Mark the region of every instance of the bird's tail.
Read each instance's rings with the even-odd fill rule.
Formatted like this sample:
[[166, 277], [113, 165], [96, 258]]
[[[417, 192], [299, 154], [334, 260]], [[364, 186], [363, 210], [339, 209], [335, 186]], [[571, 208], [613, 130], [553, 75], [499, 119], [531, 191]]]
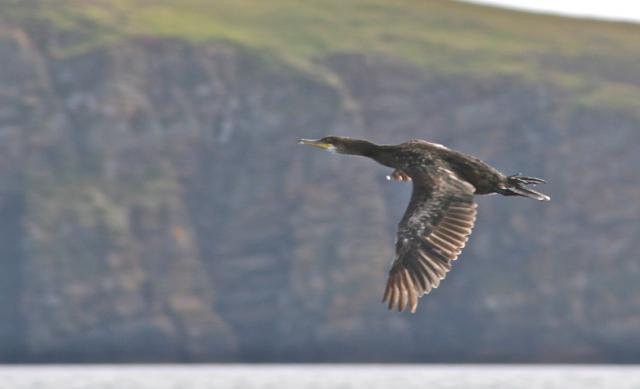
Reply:
[[521, 196], [530, 198], [541, 201], [549, 201], [551, 197], [527, 187], [526, 185], [534, 185], [547, 183], [543, 180], [538, 178], [522, 176], [518, 174], [519, 175], [507, 176], [504, 187], [497, 193], [507, 196]]

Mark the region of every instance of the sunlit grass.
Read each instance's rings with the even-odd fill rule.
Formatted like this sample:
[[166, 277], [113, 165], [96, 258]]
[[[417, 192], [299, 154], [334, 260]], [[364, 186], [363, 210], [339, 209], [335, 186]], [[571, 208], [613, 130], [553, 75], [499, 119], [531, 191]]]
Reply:
[[[600, 82], [613, 83], [597, 71], [571, 68], [572, 61], [577, 64], [585, 58], [599, 56], [611, 62], [621, 61], [633, 63], [630, 58], [638, 57], [637, 38], [640, 34], [640, 25], [592, 21], [522, 13], [448, 1], [398, 0], [214, 0], [155, 1], [147, 0], [44, 0], [36, 10], [18, 6], [6, 8], [0, 18], [15, 20], [32, 19], [76, 36], [53, 51], [56, 56], [72, 56], [127, 37], [146, 36], [182, 39], [197, 44], [213, 41], [223, 41], [249, 48], [258, 49], [300, 69], [319, 72], [314, 60], [332, 53], [343, 52], [377, 53], [410, 62], [428, 72], [443, 73], [512, 74], [527, 79], [567, 79], [566, 86], [579, 85], [582, 79], [595, 79]], [[640, 88], [636, 85], [625, 86], [625, 94], [611, 93], [611, 99], [640, 97]], [[592, 103], [608, 104], [607, 98], [598, 97]], [[636, 66], [625, 66], [622, 71], [633, 72]], [[603, 94], [618, 87], [604, 88]], [[561, 69], [555, 62], [565, 64]]]
[[[429, 48], [441, 46], [451, 51], [480, 52], [496, 61], [505, 57], [562, 49], [565, 54], [580, 52], [598, 44], [608, 47], [612, 44], [630, 48], [635, 44], [629, 34], [640, 29], [616, 24], [579, 21], [545, 16], [529, 15], [443, 1], [331, 0], [316, 1], [272, 0], [268, 1], [248, 0], [186, 1], [108, 0], [81, 1], [77, 0], [44, 1], [39, 15], [63, 29], [78, 28], [80, 20], [88, 21], [103, 28], [95, 32], [112, 31], [123, 36], [142, 35], [169, 36], [199, 42], [216, 39], [230, 40], [252, 47], [261, 47], [279, 51], [284, 56], [310, 57], [332, 51], [371, 51], [390, 54], [398, 54], [419, 64], [429, 62]], [[589, 34], [580, 34], [578, 30], [589, 28]]]

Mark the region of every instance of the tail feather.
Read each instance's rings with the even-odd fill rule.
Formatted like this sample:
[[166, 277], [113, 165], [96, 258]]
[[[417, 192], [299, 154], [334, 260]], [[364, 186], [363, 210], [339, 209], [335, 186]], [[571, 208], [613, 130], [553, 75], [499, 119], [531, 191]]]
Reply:
[[525, 185], [534, 185], [547, 183], [543, 180], [538, 178], [517, 175], [507, 177], [506, 184], [500, 193], [506, 196], [511, 196], [516, 195], [531, 198], [540, 201], [549, 201], [551, 197], [527, 187]]

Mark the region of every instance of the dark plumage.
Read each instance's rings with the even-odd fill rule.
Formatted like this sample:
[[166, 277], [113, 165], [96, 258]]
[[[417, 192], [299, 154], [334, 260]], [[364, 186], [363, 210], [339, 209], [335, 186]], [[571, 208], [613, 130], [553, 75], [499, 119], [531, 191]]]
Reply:
[[470, 235], [476, 218], [476, 206], [473, 195], [497, 193], [507, 196], [522, 196], [548, 202], [549, 197], [526, 186], [545, 183], [541, 179], [517, 175], [507, 176], [477, 158], [449, 149], [441, 145], [421, 140], [413, 140], [397, 145], [377, 145], [364, 140], [331, 136], [316, 140], [302, 140], [298, 142], [338, 153], [365, 156], [394, 169], [388, 178], [400, 181], [413, 181], [413, 190], [410, 202], [398, 226], [396, 242], [396, 255], [390, 270], [383, 301], [388, 303], [389, 310], [395, 307], [401, 312], [408, 307], [415, 313], [418, 298], [436, 288], [451, 268], [452, 263], [459, 255]]

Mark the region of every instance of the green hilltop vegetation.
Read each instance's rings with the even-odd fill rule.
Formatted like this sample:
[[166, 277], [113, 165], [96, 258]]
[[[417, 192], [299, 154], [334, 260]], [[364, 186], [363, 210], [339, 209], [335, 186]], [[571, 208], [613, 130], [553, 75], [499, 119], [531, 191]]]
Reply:
[[405, 61], [434, 74], [509, 75], [531, 81], [543, 80], [571, 93], [574, 108], [600, 108], [618, 110], [640, 121], [640, 82], [635, 75], [640, 56], [637, 46], [640, 35], [640, 25], [570, 18], [513, 11], [452, 1], [388, 0], [269, 0], [192, 0], [178, 1], [116, 0], [47, 0], [26, 6], [21, 1], [3, 7], [0, 19], [10, 23], [44, 26], [70, 38], [48, 49], [58, 58], [72, 57], [102, 46], [133, 37], [181, 39], [196, 44], [217, 41], [262, 52], [265, 59], [314, 74], [336, 85], [335, 77], [317, 64], [317, 59], [332, 53], [376, 53]]
[[36, 7], [17, 3], [6, 5], [0, 18], [10, 22], [44, 24], [64, 34], [71, 34], [74, 38], [54, 49], [54, 55], [61, 57], [77, 55], [97, 47], [132, 37], [148, 37], [182, 39], [196, 44], [215, 41], [263, 51], [266, 57], [291, 64], [300, 69], [326, 75], [313, 61], [327, 54], [343, 52], [377, 53], [407, 61], [430, 72], [455, 74], [460, 73], [513, 75], [529, 80], [546, 80], [577, 94], [576, 107], [584, 106], [639, 111], [640, 85], [633, 75], [638, 63], [637, 39], [640, 35], [640, 25], [568, 18], [512, 11], [451, 1], [319, 0], [298, 1], [294, 0], [221, 0], [217, 1], [191, 0], [180, 1], [110, 0], [81, 1], [77, 0], [45, 0]]
[[[444, 50], [481, 51], [485, 58], [495, 54], [501, 59], [513, 58], [531, 51], [550, 52], [561, 50], [567, 55], [578, 55], [596, 52], [614, 52], [618, 49], [632, 49], [637, 46], [633, 34], [640, 32], [636, 25], [583, 20], [523, 13], [447, 1], [408, 1], [358, 0], [340, 1], [336, 0], [310, 1], [279, 0], [264, 2], [255, 0], [219, 1], [186, 0], [180, 2], [133, 0], [101, 0], [86, 2], [76, 0], [44, 1], [36, 17], [51, 21], [60, 29], [73, 30], [85, 28], [90, 21], [101, 29], [95, 29], [95, 34], [110, 39], [124, 36], [147, 35], [176, 37], [196, 41], [223, 39], [254, 47], [271, 49], [297, 56], [312, 56], [326, 52], [360, 50], [364, 47], [377, 51], [399, 55], [422, 63], [421, 55], [429, 53], [431, 48], [440, 48]], [[22, 6], [21, 11], [15, 10], [12, 16], [22, 12], [23, 17], [32, 13]], [[97, 42], [99, 38], [88, 34], [87, 39]], [[585, 34], [574, 34], [583, 30]]]
[[494, 74], [510, 74], [533, 80], [543, 78], [575, 91], [583, 97], [576, 103], [585, 105], [603, 104], [622, 109], [638, 108], [640, 89], [639, 82], [629, 83], [638, 62], [637, 39], [640, 35], [640, 25], [575, 19], [510, 11], [449, 1], [404, 0], [391, 2], [386, 0], [271, 0], [164, 1], [126, 0], [57, 0], [41, 2], [37, 10], [19, 5], [7, 6], [3, 14], [4, 19], [45, 23], [63, 33], [70, 33], [76, 36], [69, 44], [58, 48], [55, 54], [63, 57], [78, 54], [95, 47], [130, 37], [161, 37], [181, 39], [196, 43], [219, 41], [264, 51], [270, 55], [303, 69], [310, 70], [315, 68], [313, 60], [327, 54], [339, 52], [365, 52], [382, 54], [408, 61], [430, 72]]

